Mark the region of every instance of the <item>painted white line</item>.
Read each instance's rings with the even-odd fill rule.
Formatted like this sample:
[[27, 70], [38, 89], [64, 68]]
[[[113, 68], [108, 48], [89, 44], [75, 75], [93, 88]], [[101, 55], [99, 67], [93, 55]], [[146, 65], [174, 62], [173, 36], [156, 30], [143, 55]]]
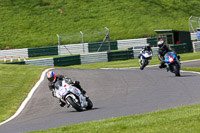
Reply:
[[31, 98], [33, 94], [40, 84], [44, 79], [45, 75], [46, 72], [52, 69], [55, 69], [53, 68], [49, 68], [51, 69], [47, 69], [43, 71], [41, 76], [40, 79], [31, 90], [26, 98], [23, 102], [18, 109], [15, 114], [8, 119], [0, 123], [0, 125], [2, 125], [8, 122], [18, 116], [24, 108], [28, 102]]

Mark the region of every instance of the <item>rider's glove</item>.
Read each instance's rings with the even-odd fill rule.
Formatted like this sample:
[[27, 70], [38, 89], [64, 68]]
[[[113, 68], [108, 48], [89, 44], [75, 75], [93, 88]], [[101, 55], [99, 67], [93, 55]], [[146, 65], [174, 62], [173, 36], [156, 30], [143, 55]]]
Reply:
[[74, 81], [74, 85], [80, 85], [80, 82], [78, 81]]
[[68, 84], [72, 84], [73, 83], [71, 78], [65, 78], [66, 83]]

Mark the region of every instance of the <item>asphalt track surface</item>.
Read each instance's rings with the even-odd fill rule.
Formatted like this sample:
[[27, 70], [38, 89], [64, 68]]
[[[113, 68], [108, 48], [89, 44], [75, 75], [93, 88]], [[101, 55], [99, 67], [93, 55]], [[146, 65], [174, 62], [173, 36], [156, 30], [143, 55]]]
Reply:
[[[142, 71], [137, 68], [130, 68], [119, 70], [84, 70], [62, 69], [55, 69], [54, 72], [58, 74], [62, 74], [70, 77], [74, 80], [79, 80], [82, 86], [87, 92], [94, 105], [93, 109], [88, 111], [78, 112], [71, 108], [63, 107], [62, 109], [58, 104], [58, 99], [53, 98], [47, 86], [47, 81], [46, 79], [41, 83], [24, 109], [16, 118], [0, 126], [0, 133], [15, 133], [39, 130], [53, 128], [73, 124], [121, 116], [139, 114], [172, 108], [184, 105], [200, 104], [200, 87], [199, 83], [200, 79], [200, 75], [196, 73], [186, 72], [181, 72], [181, 77], [175, 77], [173, 73], [168, 72], [164, 69], [160, 69], [156, 66], [154, 67], [147, 67]], [[195, 62], [182, 63], [182, 66], [196, 67], [200, 67], [200, 61], [193, 61]]]

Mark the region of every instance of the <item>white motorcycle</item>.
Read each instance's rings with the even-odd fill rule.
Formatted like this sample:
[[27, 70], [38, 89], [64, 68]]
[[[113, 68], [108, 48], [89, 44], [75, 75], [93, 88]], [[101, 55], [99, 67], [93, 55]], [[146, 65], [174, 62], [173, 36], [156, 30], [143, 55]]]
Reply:
[[148, 64], [150, 59], [151, 61], [152, 57], [152, 52], [145, 50], [143, 51], [141, 51], [141, 55], [139, 59], [140, 69], [143, 70]]
[[66, 103], [67, 107], [70, 107], [71, 106], [78, 111], [83, 111], [84, 109], [88, 109], [86, 110], [92, 109], [93, 105], [92, 101], [90, 100], [88, 96], [84, 95], [82, 95], [80, 90], [74, 86], [67, 84], [68, 83], [64, 80], [60, 81], [57, 81], [55, 85], [56, 89], [55, 90], [55, 96], [63, 102]]

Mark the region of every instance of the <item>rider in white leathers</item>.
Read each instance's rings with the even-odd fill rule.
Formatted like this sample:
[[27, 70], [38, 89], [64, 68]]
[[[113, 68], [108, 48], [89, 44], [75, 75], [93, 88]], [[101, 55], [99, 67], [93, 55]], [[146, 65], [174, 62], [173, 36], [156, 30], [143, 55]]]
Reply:
[[[83, 95], [87, 94], [86, 93], [85, 89], [84, 91], [83, 89], [80, 85], [80, 82], [79, 81], [75, 81], [73, 82], [71, 78], [66, 78], [62, 75], [54, 75], [56, 74], [52, 71], [49, 71], [47, 74], [47, 78], [49, 82], [48, 84], [49, 88], [52, 92], [52, 94], [55, 98], [55, 90], [54, 92], [55, 88], [55, 85], [58, 80], [64, 80], [64, 78], [66, 82], [71, 85], [76, 87], [80, 90]], [[62, 107], [66, 106], [65, 105], [65, 103], [60, 100], [59, 101], [59, 105]]]

